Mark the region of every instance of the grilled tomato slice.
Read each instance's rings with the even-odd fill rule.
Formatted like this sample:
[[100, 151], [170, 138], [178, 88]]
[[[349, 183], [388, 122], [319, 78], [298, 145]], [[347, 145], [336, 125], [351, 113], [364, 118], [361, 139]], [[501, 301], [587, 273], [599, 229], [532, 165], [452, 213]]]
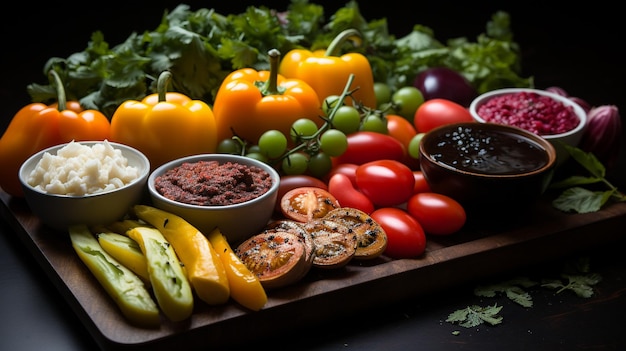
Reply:
[[259, 279], [264, 288], [268, 289], [274, 289], [286, 286], [294, 283], [300, 280], [310, 268], [311, 264], [306, 261], [306, 251], [304, 243], [297, 234], [285, 231], [276, 230], [276, 231], [263, 232], [255, 235], [241, 243], [236, 249], [235, 252], [242, 261]]
[[327, 269], [340, 268], [346, 265], [353, 257], [356, 251], [357, 245], [357, 238], [353, 231], [344, 224], [326, 219], [318, 218], [304, 223], [304, 227], [309, 233], [313, 239], [315, 247], [315, 255], [313, 259], [313, 267]]
[[313, 219], [324, 217], [329, 211], [340, 207], [338, 200], [326, 190], [318, 187], [299, 187], [286, 192], [280, 200], [281, 212], [286, 218], [300, 222], [307, 222]]
[[365, 212], [355, 208], [343, 207], [331, 211], [323, 218], [333, 221], [344, 224], [356, 234], [357, 242], [357, 246], [354, 258], [364, 260], [377, 258], [384, 252], [387, 246], [387, 235], [383, 228], [372, 218]]
[[302, 241], [304, 245], [305, 249], [305, 259], [311, 266], [315, 253], [315, 245], [312, 237], [305, 228], [303, 223], [296, 221], [284, 219], [285, 220], [277, 220], [269, 223], [265, 229], [265, 232], [289, 232], [297, 235]]

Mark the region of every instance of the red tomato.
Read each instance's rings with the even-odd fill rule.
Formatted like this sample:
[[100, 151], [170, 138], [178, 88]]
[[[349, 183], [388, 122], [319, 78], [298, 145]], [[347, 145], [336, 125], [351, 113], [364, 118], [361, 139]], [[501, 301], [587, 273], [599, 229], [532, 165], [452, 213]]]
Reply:
[[356, 189], [348, 176], [341, 173], [335, 173], [330, 179], [328, 185], [328, 190], [338, 201], [341, 207], [346, 207], [355, 208], [369, 214], [374, 210], [374, 206], [371, 200], [364, 194]]
[[415, 182], [413, 194], [432, 191], [429, 185], [426, 180], [422, 171], [413, 171]]
[[460, 122], [470, 122], [474, 121], [468, 109], [459, 104], [449, 100], [438, 98], [425, 101], [416, 111], [413, 123], [417, 132], [427, 132], [434, 128], [442, 125]]
[[285, 218], [301, 222], [308, 222], [314, 219], [323, 217], [330, 211], [341, 206], [335, 197], [326, 190], [316, 187], [300, 187], [288, 191], [280, 200], [281, 211]]
[[388, 134], [400, 141], [404, 146], [407, 150], [411, 140], [417, 133], [414, 126], [410, 121], [403, 117], [398, 115], [388, 114], [386, 116], [387, 122]]
[[343, 174], [347, 176], [351, 181], [353, 186], [355, 187], [357, 186], [356, 181], [356, 169], [360, 166], [355, 164], [349, 163], [341, 163], [343, 164], [338, 164], [331, 169], [328, 174], [325, 178], [328, 183], [334, 174]]
[[389, 135], [376, 132], [366, 131], [359, 131], [347, 135], [348, 142], [348, 146], [345, 152], [341, 155], [335, 158], [334, 164], [350, 163], [359, 165], [376, 160], [386, 159], [402, 161], [405, 156], [406, 152], [405, 148], [400, 141]]
[[381, 207], [394, 206], [405, 203], [413, 193], [415, 179], [412, 170], [407, 166], [399, 161], [382, 159], [363, 164], [358, 167], [356, 171], [356, 182], [359, 190], [369, 198], [373, 202], [375, 206]]
[[385, 231], [387, 236], [387, 246], [384, 253], [388, 257], [396, 259], [407, 258], [413, 258], [423, 254], [426, 247], [426, 236], [422, 227], [418, 221], [405, 211], [399, 208], [391, 207], [380, 208], [371, 213], [370, 217], [376, 221]]
[[466, 213], [463, 207], [455, 200], [445, 195], [431, 192], [425, 192], [423, 193], [418, 193], [412, 196], [407, 203], [407, 212], [419, 222], [427, 234], [440, 235], [448, 235], [459, 231], [464, 225], [466, 221]]
[[311, 176], [305, 175], [288, 175], [284, 176], [281, 176], [277, 197], [278, 201], [276, 202], [275, 209], [277, 213], [281, 213], [281, 205], [280, 200], [284, 195], [284, 194], [293, 189], [303, 187], [317, 187], [326, 190], [328, 189], [327, 184], [323, 181], [317, 178]]

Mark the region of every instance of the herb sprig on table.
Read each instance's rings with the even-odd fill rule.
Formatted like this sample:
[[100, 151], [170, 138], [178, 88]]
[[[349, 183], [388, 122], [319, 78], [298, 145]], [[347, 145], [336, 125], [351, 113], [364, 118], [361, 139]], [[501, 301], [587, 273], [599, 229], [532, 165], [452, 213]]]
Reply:
[[[565, 212], [574, 211], [578, 213], [586, 213], [599, 211], [610, 199], [619, 202], [626, 201], [626, 196], [606, 178], [606, 168], [592, 153], [588, 153], [583, 151], [578, 148], [562, 144], [567, 150], [572, 158], [589, 173], [587, 176], [575, 175], [570, 176], [564, 179], [550, 184], [550, 189], [565, 189], [552, 203], [554, 207]], [[605, 190], [591, 190], [582, 187], [595, 184], [603, 186]]]

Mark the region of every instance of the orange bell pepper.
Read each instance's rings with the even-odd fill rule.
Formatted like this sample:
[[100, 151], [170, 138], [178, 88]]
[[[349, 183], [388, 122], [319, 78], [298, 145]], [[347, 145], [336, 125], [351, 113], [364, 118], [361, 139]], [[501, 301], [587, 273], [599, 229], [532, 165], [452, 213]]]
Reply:
[[270, 70], [259, 71], [249, 68], [245, 68], [234, 71], [225, 78], [220, 87], [216, 96], [213, 108], [216, 120], [218, 140], [228, 139], [236, 136], [251, 143], [256, 144], [261, 134], [268, 130], [279, 130], [289, 138], [292, 123], [301, 118], [307, 118], [317, 123], [319, 128], [325, 122], [320, 116], [322, 112], [319, 98], [311, 86], [299, 79], [287, 79], [278, 73], [278, 66], [280, 59], [280, 53], [274, 49], [269, 51], [270, 63]]
[[216, 127], [213, 111], [205, 102], [191, 99], [185, 95], [174, 92], [166, 92], [166, 88], [171, 79], [171, 72], [165, 71], [159, 76], [157, 84], [158, 92], [147, 96], [140, 101], [128, 100], [122, 103], [116, 110], [111, 118], [111, 141], [127, 144], [143, 152], [149, 160], [152, 169], [177, 158], [197, 154], [215, 152], [217, 148]]
[[298, 78], [308, 83], [316, 92], [322, 105], [327, 97], [333, 95], [341, 95], [349, 76], [354, 75], [353, 86], [358, 89], [351, 94], [352, 99], [369, 108], [376, 109], [376, 98], [374, 90], [374, 80], [371, 66], [367, 58], [359, 53], [350, 53], [340, 56], [333, 56], [345, 40], [351, 38], [361, 38], [357, 30], [348, 29], [337, 36], [326, 50], [318, 50], [312, 51], [300, 49], [296, 49], [289, 51], [280, 64], [279, 73], [288, 78]]
[[18, 176], [19, 169], [24, 161], [36, 152], [52, 146], [73, 141], [103, 140], [108, 139], [110, 131], [110, 123], [106, 116], [97, 110], [84, 110], [77, 101], [65, 101], [65, 93], [60, 78], [55, 71], [50, 72], [56, 82], [57, 90], [57, 103], [48, 105], [41, 103], [32, 103], [21, 108], [12, 119], [0, 140], [0, 187], [11, 196], [22, 197], [23, 193]]

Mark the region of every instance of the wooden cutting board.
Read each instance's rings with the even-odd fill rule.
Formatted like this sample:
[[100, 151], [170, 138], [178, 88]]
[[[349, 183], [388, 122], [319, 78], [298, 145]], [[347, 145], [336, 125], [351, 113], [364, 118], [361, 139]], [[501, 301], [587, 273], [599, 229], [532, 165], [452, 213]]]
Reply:
[[613, 204], [596, 213], [582, 214], [569, 214], [554, 210], [547, 201], [540, 202], [536, 209], [514, 224], [496, 226], [489, 228], [476, 226], [447, 237], [428, 237], [426, 254], [414, 259], [393, 260], [383, 257], [371, 262], [354, 262], [341, 269], [330, 271], [312, 270], [303, 281], [293, 286], [268, 292], [269, 300], [264, 310], [253, 312], [232, 303], [216, 307], [197, 302], [191, 319], [181, 323], [173, 323], [163, 318], [159, 329], [142, 329], [129, 324], [109, 297], [78, 258], [72, 248], [67, 233], [53, 231], [43, 226], [31, 212], [23, 199], [13, 198], [0, 189], [2, 215], [13, 228], [103, 349], [155, 350], [175, 347], [181, 343], [192, 346], [213, 348], [229, 344], [230, 340], [251, 341], [273, 331], [272, 323], [283, 320], [290, 322], [282, 325], [282, 329], [313, 325], [331, 317], [335, 318], [367, 307], [372, 304], [382, 304], [432, 292], [522, 266], [537, 263], [616, 240], [623, 236], [626, 222], [626, 203]]

